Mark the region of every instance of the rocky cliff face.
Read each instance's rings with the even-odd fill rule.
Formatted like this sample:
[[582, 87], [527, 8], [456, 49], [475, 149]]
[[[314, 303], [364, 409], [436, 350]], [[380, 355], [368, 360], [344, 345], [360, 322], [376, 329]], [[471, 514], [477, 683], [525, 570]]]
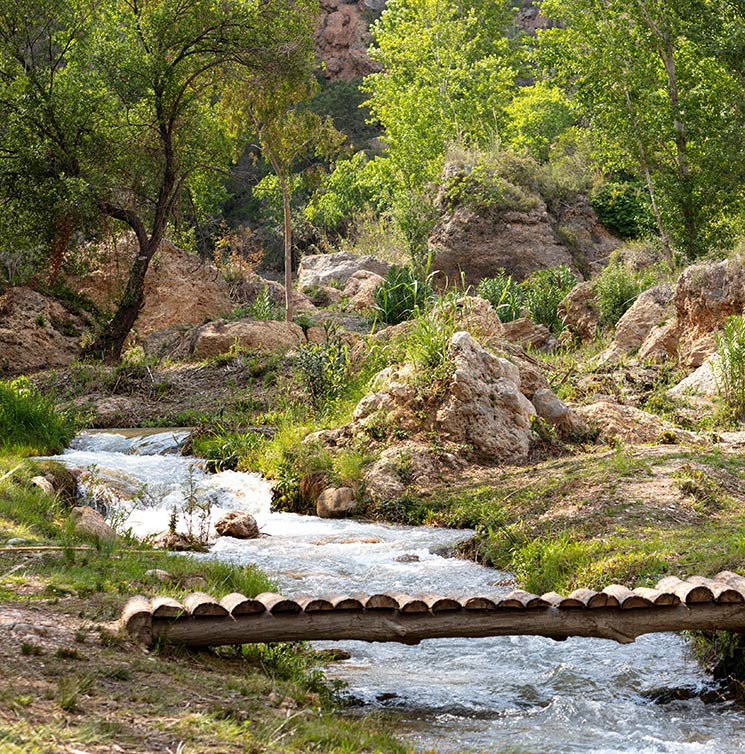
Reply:
[[321, 8], [323, 12], [316, 34], [316, 45], [318, 57], [324, 64], [324, 76], [330, 80], [351, 80], [363, 77], [378, 70], [379, 66], [371, 60], [367, 53], [371, 40], [369, 28], [371, 22], [385, 8], [386, 0], [321, 0]]

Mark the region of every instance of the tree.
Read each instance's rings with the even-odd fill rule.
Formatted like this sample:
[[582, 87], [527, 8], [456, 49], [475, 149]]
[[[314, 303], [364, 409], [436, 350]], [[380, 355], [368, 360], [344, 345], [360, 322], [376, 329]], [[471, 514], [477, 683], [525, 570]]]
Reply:
[[339, 151], [346, 137], [335, 129], [331, 119], [322, 117], [301, 105], [310, 98], [309, 84], [313, 81], [313, 70], [307, 69], [305, 78], [280, 83], [262, 76], [256, 76], [246, 83], [248, 87], [241, 98], [243, 108], [252, 130], [257, 137], [262, 154], [270, 165], [278, 183], [282, 199], [284, 260], [285, 316], [287, 322], [293, 321], [292, 276], [292, 222], [291, 207], [292, 179], [299, 162], [309, 156], [328, 157]]
[[10, 215], [24, 218], [29, 230], [41, 229], [53, 254], [66, 251], [76, 231], [91, 236], [104, 220], [128, 227], [136, 237], [138, 249], [122, 299], [114, 315], [90, 350], [108, 360], [117, 359], [142, 305], [145, 273], [177, 210], [180, 198], [189, 190], [198, 204], [213, 192], [238, 140], [226, 115], [223, 82], [237, 70], [259, 71], [281, 83], [308, 54], [315, 2], [309, 0], [63, 0], [6, 0], [0, 9], [0, 123], [0, 200]]
[[687, 258], [697, 257], [711, 245], [728, 241], [726, 225], [731, 212], [738, 212], [739, 190], [723, 160], [742, 149], [733, 138], [743, 123], [732, 117], [743, 95], [734, 77], [695, 40], [687, 0], [632, 0], [547, 0], [542, 10], [562, 22], [561, 27], [545, 31], [540, 37], [549, 64], [582, 106], [596, 138], [596, 155], [605, 168], [635, 172], [646, 184], [664, 247], [675, 241]]
[[511, 18], [505, 4], [483, 0], [390, 0], [385, 11], [373, 28], [374, 42], [370, 55], [382, 65], [383, 70], [367, 77], [363, 86], [369, 94], [368, 105], [373, 116], [385, 129], [386, 155], [391, 171], [403, 192], [407, 194], [439, 176], [447, 146], [452, 143], [468, 146], [482, 145], [494, 141], [504, 120], [504, 112], [516, 73], [510, 62], [510, 46], [504, 32]]

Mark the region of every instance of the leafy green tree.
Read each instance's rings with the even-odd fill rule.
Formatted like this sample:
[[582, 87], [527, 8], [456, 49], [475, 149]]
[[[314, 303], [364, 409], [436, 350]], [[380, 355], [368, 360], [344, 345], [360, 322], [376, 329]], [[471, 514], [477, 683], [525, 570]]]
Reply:
[[326, 157], [334, 154], [341, 146], [346, 137], [334, 128], [332, 120], [328, 117], [323, 117], [300, 106], [303, 97], [302, 90], [283, 90], [275, 86], [254, 94], [246, 100], [246, 109], [263, 154], [270, 165], [278, 183], [282, 199], [284, 255], [285, 313], [288, 322], [293, 320], [292, 280], [292, 222], [291, 197], [295, 175], [299, 162], [311, 156]]
[[728, 241], [727, 215], [738, 211], [739, 191], [725, 162], [739, 159], [743, 149], [736, 135], [743, 123], [734, 117], [743, 93], [735, 77], [691, 34], [693, 27], [688, 0], [633, 0], [546, 0], [542, 10], [562, 24], [540, 35], [547, 64], [558, 73], [558, 81], [572, 90], [587, 116], [595, 136], [597, 158], [606, 169], [634, 172], [646, 184], [663, 246], [669, 250], [674, 241], [689, 259], [702, 254], [710, 245]]
[[401, 189], [408, 192], [439, 176], [447, 145], [453, 143], [468, 145], [484, 144], [495, 140], [504, 119], [504, 112], [516, 74], [512, 66], [510, 45], [503, 33], [511, 18], [505, 3], [482, 0], [390, 0], [384, 13], [373, 27], [374, 43], [370, 55], [382, 65], [383, 71], [368, 76], [363, 87], [369, 94], [368, 105], [373, 117], [383, 126], [392, 175]]
[[80, 232], [90, 237], [103, 220], [131, 229], [139, 245], [121, 304], [90, 350], [108, 359], [116, 359], [143, 304], [145, 273], [187, 191], [197, 205], [206, 203], [219, 187], [220, 169], [229, 163], [238, 137], [226, 115], [223, 83], [238, 70], [257, 71], [282, 83], [310, 53], [307, 39], [313, 27], [315, 3], [310, 0], [221, 0], [6, 0], [0, 9], [0, 123], [0, 199], [11, 217], [21, 217], [29, 235], [39, 229], [51, 252], [52, 262], [65, 253]]

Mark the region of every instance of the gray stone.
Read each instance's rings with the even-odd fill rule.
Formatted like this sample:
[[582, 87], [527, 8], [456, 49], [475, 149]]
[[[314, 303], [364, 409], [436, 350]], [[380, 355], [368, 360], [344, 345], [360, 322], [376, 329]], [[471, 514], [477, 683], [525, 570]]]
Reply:
[[364, 269], [384, 277], [392, 266], [387, 262], [372, 256], [359, 257], [349, 252], [339, 252], [339, 253], [304, 256], [300, 263], [298, 271], [298, 288], [302, 291], [329, 285], [333, 283], [344, 285], [356, 273]]

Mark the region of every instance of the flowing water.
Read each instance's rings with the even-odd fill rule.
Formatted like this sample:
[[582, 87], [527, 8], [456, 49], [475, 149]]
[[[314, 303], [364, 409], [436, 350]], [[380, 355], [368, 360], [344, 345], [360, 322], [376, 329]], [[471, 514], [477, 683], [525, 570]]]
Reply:
[[[626, 647], [604, 640], [572, 639], [560, 643], [533, 637], [429, 640], [415, 647], [345, 641], [341, 645], [352, 653], [351, 659], [330, 667], [329, 674], [345, 681], [361, 712], [382, 709], [419, 748], [447, 752], [509, 752], [513, 754], [565, 754], [584, 752], [599, 754], [745, 754], [745, 710], [728, 703], [704, 703], [698, 695], [707, 689], [707, 679], [687, 653], [684, 640], [674, 635], [649, 635]], [[145, 437], [102, 433], [81, 435], [61, 459], [70, 466], [94, 467], [95, 475], [131, 502], [109, 503], [112, 515], [140, 536], [166, 529], [173, 507], [209, 505], [214, 519], [223, 510], [239, 508], [253, 513], [266, 537], [245, 541], [221, 537], [206, 556], [241, 564], [255, 563], [271, 575], [286, 595], [365, 591], [504, 593], [509, 575], [448, 556], [451, 547], [471, 534], [467, 531], [399, 527], [269, 512], [270, 486], [256, 475], [227, 472], [206, 476], [198, 461], [176, 454], [186, 433], [162, 432]], [[663, 704], [649, 700], [658, 689], [687, 689], [692, 697]], [[190, 516], [181, 514], [179, 529], [188, 525]], [[99, 482], [88, 483], [92, 495], [101, 487]]]

